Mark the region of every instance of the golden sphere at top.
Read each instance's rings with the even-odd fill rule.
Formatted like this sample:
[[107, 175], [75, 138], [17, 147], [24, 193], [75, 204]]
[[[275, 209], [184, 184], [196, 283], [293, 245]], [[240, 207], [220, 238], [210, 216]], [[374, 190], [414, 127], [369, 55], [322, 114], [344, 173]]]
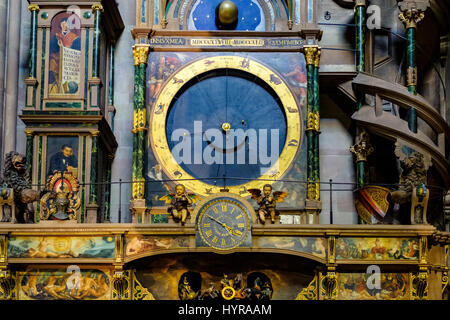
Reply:
[[218, 15], [219, 21], [223, 24], [227, 25], [232, 24], [236, 22], [238, 17], [238, 9], [235, 3], [231, 1], [227, 0], [221, 2], [219, 6]]

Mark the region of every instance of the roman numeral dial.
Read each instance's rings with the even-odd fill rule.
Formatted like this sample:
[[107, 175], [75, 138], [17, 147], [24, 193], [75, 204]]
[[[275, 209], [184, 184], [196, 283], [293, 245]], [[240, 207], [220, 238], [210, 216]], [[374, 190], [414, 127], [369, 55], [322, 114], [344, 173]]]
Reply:
[[204, 245], [212, 247], [218, 250], [229, 250], [238, 247], [246, 240], [249, 235], [250, 229], [250, 219], [244, 205], [233, 198], [221, 197], [209, 201], [200, 209], [197, 224], [197, 230]]

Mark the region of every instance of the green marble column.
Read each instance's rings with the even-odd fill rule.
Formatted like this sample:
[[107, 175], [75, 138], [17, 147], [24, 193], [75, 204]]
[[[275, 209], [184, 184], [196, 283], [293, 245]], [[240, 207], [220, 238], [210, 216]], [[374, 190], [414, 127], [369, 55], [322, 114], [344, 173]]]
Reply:
[[40, 9], [39, 6], [34, 4], [35, 5], [29, 5], [28, 9], [30, 10], [31, 14], [30, 40], [30, 47], [29, 70], [29, 78], [36, 78], [37, 51], [37, 40], [38, 22], [37, 24], [38, 17], [38, 13]]
[[351, 147], [349, 151], [356, 155], [357, 177], [358, 188], [362, 188], [368, 183], [366, 173], [365, 175], [366, 169], [366, 165], [368, 156], [373, 153], [374, 149], [370, 143], [370, 137], [368, 133], [363, 129], [362, 129], [356, 140], [356, 144]]
[[[417, 78], [416, 55], [416, 28], [411, 27], [407, 29], [407, 80], [408, 90], [411, 94], [416, 95], [417, 93], [416, 87], [417, 85]], [[410, 108], [408, 112], [408, 127], [412, 132], [417, 133], [417, 116], [415, 108]]]
[[114, 158], [114, 154], [109, 154], [111, 155], [108, 155], [107, 169], [106, 176], [105, 197], [105, 208], [103, 220], [105, 222], [109, 222], [110, 220], [110, 211], [111, 191], [111, 172], [112, 162]]
[[31, 13], [30, 34], [30, 41], [29, 56], [28, 65], [29, 69], [28, 76], [24, 81], [26, 85], [25, 100], [26, 101], [25, 106], [27, 108], [34, 108], [36, 103], [36, 93], [37, 81], [36, 77], [37, 71], [37, 44], [38, 22], [38, 13], [40, 9], [38, 5], [32, 4], [27, 7]]
[[89, 204], [97, 204], [97, 193], [98, 185], [97, 187], [98, 163], [98, 137], [99, 131], [90, 132], [92, 137], [91, 157], [90, 180]]
[[149, 49], [148, 45], [141, 44], [133, 46], [133, 54], [135, 62], [134, 93], [134, 100], [133, 131], [133, 157], [132, 180], [133, 180], [132, 195], [132, 199], [143, 199], [145, 192], [145, 170], [144, 166], [145, 160], [145, 136], [147, 128], [146, 127], [146, 108], [145, 104], [146, 84], [146, 72]]
[[321, 52], [319, 48], [316, 54], [315, 58], [314, 69], [314, 74], [313, 78], [314, 84], [314, 121], [314, 151], [313, 174], [313, 178], [316, 183], [315, 188], [315, 200], [320, 200], [320, 152], [319, 147], [320, 125], [320, 95], [319, 76], [319, 72], [320, 56]]
[[34, 135], [33, 131], [27, 129], [26, 131], [25, 129], [26, 139], [26, 169], [30, 177], [32, 176], [33, 153], [33, 141]]
[[94, 27], [93, 46], [92, 50], [93, 54], [92, 65], [92, 78], [99, 78], [100, 53], [100, 49], [101, 19], [101, 13], [103, 12], [103, 8], [101, 4], [92, 4], [92, 10], [94, 14]]
[[108, 105], [111, 109], [108, 110], [109, 114], [111, 130], [114, 131], [114, 107], [113, 109], [114, 103], [114, 88], [115, 80], [114, 76], [115, 66], [115, 43], [111, 41], [109, 48], [109, 80], [108, 89], [109, 87], [108, 94]]
[[[416, 33], [417, 25], [424, 17], [424, 10], [426, 10], [426, 6], [421, 8], [408, 7], [407, 3], [401, 2], [400, 7], [401, 11], [398, 18], [405, 24], [407, 40], [407, 50], [406, 54], [407, 58], [407, 84], [408, 90], [411, 94], [416, 95], [417, 79], [416, 50]], [[411, 132], [417, 133], [417, 114], [415, 109], [411, 107], [408, 113], [408, 126]]]
[[[358, 72], [365, 72], [365, 42], [366, 20], [366, 0], [357, 0], [355, 6], [354, 13], [355, 11], [355, 40], [356, 60], [355, 58], [356, 70]], [[357, 111], [361, 108], [364, 102], [364, 97], [361, 93], [357, 93]]]
[[318, 53], [318, 46], [304, 46], [307, 66], [307, 119], [306, 128], [307, 150], [307, 200], [318, 200], [317, 189], [317, 181], [318, 175], [317, 171], [318, 167], [318, 141], [316, 138], [318, 120], [316, 110], [318, 103], [317, 89], [318, 87], [318, 76], [316, 73], [316, 57]]

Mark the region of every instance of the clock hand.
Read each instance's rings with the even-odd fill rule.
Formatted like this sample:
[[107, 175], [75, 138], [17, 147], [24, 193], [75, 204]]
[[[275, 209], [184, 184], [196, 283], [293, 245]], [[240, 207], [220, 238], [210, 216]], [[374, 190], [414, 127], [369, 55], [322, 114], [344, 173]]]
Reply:
[[205, 215], [208, 217], [219, 224], [227, 230], [231, 235], [234, 235], [239, 236], [243, 234], [240, 231], [232, 229], [232, 228], [228, 226], [224, 223], [223, 223], [209, 215]]

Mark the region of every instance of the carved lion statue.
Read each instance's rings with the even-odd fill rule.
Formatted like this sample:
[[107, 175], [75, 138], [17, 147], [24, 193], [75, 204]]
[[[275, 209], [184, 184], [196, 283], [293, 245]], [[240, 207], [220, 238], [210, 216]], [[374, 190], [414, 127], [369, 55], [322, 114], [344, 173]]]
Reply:
[[[36, 190], [31, 190], [30, 178], [25, 166], [26, 161], [23, 155], [13, 151], [10, 151], [5, 157], [2, 179], [4, 184], [8, 187], [13, 189], [14, 195], [14, 202], [16, 209], [16, 215], [17, 223], [34, 223], [34, 209], [32, 203], [40, 199], [40, 192]], [[4, 214], [2, 222], [11, 222], [11, 213], [9, 210], [9, 214]]]
[[398, 190], [391, 193], [393, 202], [400, 204], [403, 204], [411, 201], [412, 192], [418, 185], [422, 184], [427, 185], [427, 171], [425, 166], [424, 159], [423, 155], [417, 152], [414, 152], [402, 162], [402, 172], [399, 181], [399, 186]]

